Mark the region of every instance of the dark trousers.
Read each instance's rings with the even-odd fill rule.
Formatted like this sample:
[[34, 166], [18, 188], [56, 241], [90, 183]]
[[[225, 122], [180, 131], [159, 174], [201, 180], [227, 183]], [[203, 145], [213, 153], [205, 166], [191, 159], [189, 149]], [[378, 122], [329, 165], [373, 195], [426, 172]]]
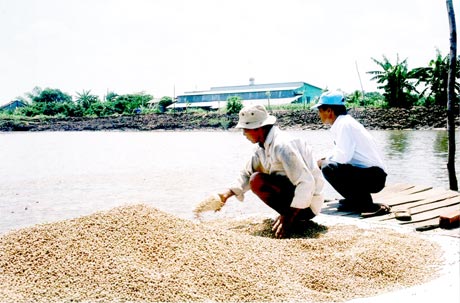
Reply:
[[331, 161], [323, 161], [321, 169], [324, 177], [338, 193], [342, 195], [345, 199], [349, 200], [357, 205], [366, 206], [373, 204], [371, 193], [376, 193], [380, 191], [384, 188], [387, 174], [380, 167], [374, 167], [364, 168], [353, 166], [349, 164], [342, 164]]
[[[286, 176], [273, 175], [257, 172], [250, 177], [250, 188], [262, 201], [281, 215], [287, 215], [292, 211], [290, 205], [294, 197], [295, 187]], [[296, 217], [296, 220], [309, 220], [316, 216], [309, 207], [301, 210]]]

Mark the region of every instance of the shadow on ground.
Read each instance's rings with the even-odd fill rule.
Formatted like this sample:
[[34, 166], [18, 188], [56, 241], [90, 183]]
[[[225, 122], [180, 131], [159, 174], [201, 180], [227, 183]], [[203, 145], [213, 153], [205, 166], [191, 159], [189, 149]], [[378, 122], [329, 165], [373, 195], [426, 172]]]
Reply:
[[[229, 228], [230, 230], [247, 234], [254, 236], [257, 236], [271, 238], [275, 238], [272, 228], [275, 219], [265, 219], [261, 222], [242, 222], [239, 224]], [[328, 227], [324, 226], [312, 221], [307, 221], [303, 223], [299, 223], [292, 227], [291, 233], [287, 238], [316, 238], [328, 231]]]

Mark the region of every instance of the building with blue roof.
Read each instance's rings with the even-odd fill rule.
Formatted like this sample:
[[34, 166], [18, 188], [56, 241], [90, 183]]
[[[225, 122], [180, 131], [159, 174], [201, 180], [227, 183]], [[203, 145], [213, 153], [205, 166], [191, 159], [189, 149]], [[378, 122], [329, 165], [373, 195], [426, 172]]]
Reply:
[[294, 103], [309, 104], [321, 95], [323, 89], [304, 82], [291, 82], [264, 84], [255, 84], [252, 77], [247, 85], [213, 87], [209, 90], [203, 91], [190, 91], [176, 97], [176, 102], [167, 107], [178, 109], [194, 108], [213, 109], [225, 108], [227, 104], [227, 100], [232, 97], [239, 97], [244, 106], [261, 104], [269, 107], [275, 105], [289, 104]]

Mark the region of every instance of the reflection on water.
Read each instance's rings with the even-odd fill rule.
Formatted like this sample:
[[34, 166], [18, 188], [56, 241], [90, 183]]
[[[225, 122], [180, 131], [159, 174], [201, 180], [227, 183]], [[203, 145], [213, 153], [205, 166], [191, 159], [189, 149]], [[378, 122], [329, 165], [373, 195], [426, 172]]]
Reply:
[[[238, 131], [220, 132], [50, 132], [28, 133], [0, 133], [0, 233], [15, 228], [85, 215], [100, 210], [105, 210], [128, 203], [144, 203], [181, 217], [193, 219], [193, 209], [196, 204], [211, 193], [223, 189], [233, 181], [253, 149], [252, 144]], [[401, 182], [444, 187], [448, 187], [446, 139], [446, 131], [371, 131], [382, 150], [387, 167], [388, 183]], [[250, 215], [274, 215], [271, 211], [249, 192], [244, 203], [232, 199], [218, 216], [239, 217]], [[304, 138], [312, 145], [315, 158], [320, 158], [334, 146], [328, 130], [307, 131], [290, 131], [292, 135]], [[324, 191], [328, 198], [339, 195], [327, 184]], [[456, 135], [458, 145], [460, 133]]]
[[392, 131], [388, 133], [388, 148], [386, 151], [388, 156], [392, 157], [391, 156], [404, 153], [406, 150], [408, 146], [411, 134], [411, 132], [396, 130], [398, 131]]
[[[373, 133], [382, 146], [387, 167], [389, 182], [402, 182], [441, 187], [448, 188], [449, 184], [448, 180], [447, 163], [447, 131], [443, 130], [427, 130], [423, 131], [401, 130], [396, 131], [375, 131]], [[456, 144], [460, 143], [460, 132], [456, 132]], [[459, 172], [457, 167], [457, 177]], [[457, 152], [456, 158], [459, 157]]]
[[448, 151], [448, 135], [447, 131], [440, 131], [436, 133], [435, 139], [433, 143], [433, 150], [435, 151], [435, 155], [443, 157], [443, 156], [447, 155]]

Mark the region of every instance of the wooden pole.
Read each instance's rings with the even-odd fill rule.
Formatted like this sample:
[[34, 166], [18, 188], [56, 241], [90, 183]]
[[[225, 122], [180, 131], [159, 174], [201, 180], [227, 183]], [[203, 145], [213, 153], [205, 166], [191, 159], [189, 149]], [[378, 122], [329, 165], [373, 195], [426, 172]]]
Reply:
[[455, 89], [455, 77], [457, 65], [457, 46], [456, 27], [454, 10], [452, 0], [446, 0], [450, 31], [450, 60], [448, 77], [447, 96], [448, 94], [447, 107], [447, 121], [448, 143], [448, 161], [447, 165], [450, 189], [453, 190], [458, 191], [458, 185], [455, 168], [455, 152], [456, 148], [455, 143], [455, 102], [456, 98]]

